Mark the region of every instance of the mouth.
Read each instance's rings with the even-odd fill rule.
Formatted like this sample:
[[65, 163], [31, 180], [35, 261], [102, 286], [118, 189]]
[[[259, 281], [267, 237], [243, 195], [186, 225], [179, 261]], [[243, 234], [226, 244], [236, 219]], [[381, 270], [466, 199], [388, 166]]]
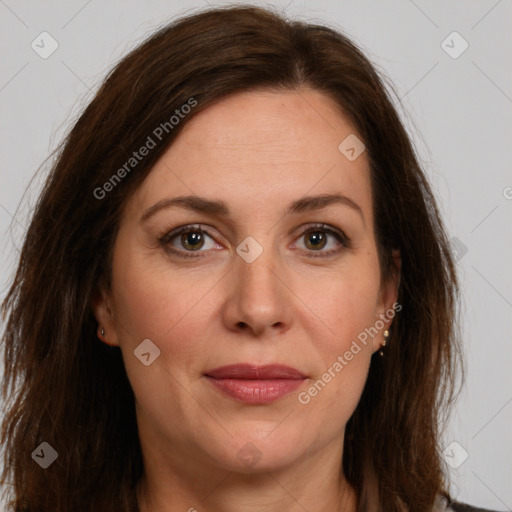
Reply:
[[273, 365], [257, 366], [249, 364], [237, 364], [220, 367], [210, 370], [203, 375], [217, 390], [235, 400], [241, 402], [254, 405], [261, 405], [271, 403], [296, 390], [308, 377], [296, 369], [285, 365]]

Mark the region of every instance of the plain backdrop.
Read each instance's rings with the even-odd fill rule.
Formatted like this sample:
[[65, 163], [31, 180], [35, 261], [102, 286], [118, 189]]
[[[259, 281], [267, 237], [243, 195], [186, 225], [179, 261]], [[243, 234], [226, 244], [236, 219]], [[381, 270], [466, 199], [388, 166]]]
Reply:
[[[512, 336], [511, 220], [512, 204], [512, 174], [510, 169], [512, 138], [512, 5], [510, 0], [452, 1], [395, 0], [391, 1], [291, 0], [256, 4], [277, 6], [291, 17], [327, 24], [346, 33], [363, 49], [375, 65], [394, 83], [401, 100], [397, 105], [440, 202], [442, 212], [455, 251], [464, 300], [461, 305], [464, 343], [468, 373], [465, 386], [455, 407], [443, 440], [453, 495], [460, 500], [491, 509], [511, 511], [512, 505]], [[0, 228], [2, 235], [0, 266], [0, 290], [3, 298], [12, 275], [22, 239], [44, 172], [33, 180], [20, 206], [22, 196], [39, 166], [60, 141], [114, 63], [153, 31], [175, 16], [226, 2], [186, 1], [28, 1], [0, 0], [0, 33], [2, 53], [0, 84], [1, 140]], [[54, 53], [45, 59], [31, 47], [33, 41], [39, 41], [45, 31], [59, 44]]]

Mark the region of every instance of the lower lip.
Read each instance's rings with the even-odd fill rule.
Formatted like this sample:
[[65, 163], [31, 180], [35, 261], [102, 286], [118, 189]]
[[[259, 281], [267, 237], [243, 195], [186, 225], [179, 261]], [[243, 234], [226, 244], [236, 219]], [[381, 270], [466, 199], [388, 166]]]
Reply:
[[261, 380], [227, 379], [218, 379], [207, 376], [207, 379], [218, 389], [230, 397], [243, 402], [256, 405], [267, 404], [273, 402], [297, 389], [303, 383], [305, 379], [283, 379]]

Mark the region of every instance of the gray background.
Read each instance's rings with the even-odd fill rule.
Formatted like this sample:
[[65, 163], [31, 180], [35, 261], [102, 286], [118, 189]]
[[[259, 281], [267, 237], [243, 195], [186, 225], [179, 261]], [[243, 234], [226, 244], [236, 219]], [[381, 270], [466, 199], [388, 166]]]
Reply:
[[[454, 1], [395, 0], [391, 1], [293, 1], [273, 2], [291, 16], [328, 24], [343, 31], [364, 49], [369, 57], [394, 83], [403, 102], [400, 111], [440, 201], [442, 213], [456, 249], [463, 291], [462, 324], [468, 373], [466, 385], [456, 406], [443, 441], [449, 463], [452, 494], [461, 500], [496, 510], [512, 510], [512, 405], [511, 338], [512, 280], [510, 271], [512, 191], [511, 155], [512, 131], [512, 6], [510, 0]], [[0, 0], [0, 35], [3, 52], [0, 81], [1, 141], [0, 229], [2, 236], [0, 267], [0, 290], [3, 298], [13, 271], [21, 239], [44, 172], [33, 180], [20, 206], [21, 198], [35, 172], [69, 128], [113, 64], [157, 27], [175, 16], [222, 2], [190, 1], [39, 1]], [[43, 30], [49, 32], [60, 46], [51, 56], [44, 60], [30, 46]], [[457, 58], [450, 57], [440, 44], [454, 31], [460, 33], [470, 46]], [[451, 53], [461, 50], [461, 42], [450, 36], [445, 44], [452, 46]]]

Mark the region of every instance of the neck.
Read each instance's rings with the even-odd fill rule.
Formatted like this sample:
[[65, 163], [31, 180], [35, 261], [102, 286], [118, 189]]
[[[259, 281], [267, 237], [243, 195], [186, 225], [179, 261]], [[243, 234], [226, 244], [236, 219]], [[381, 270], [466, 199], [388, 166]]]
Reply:
[[268, 472], [241, 474], [219, 468], [203, 468], [199, 470], [188, 467], [173, 468], [171, 461], [167, 476], [150, 471], [145, 471], [139, 483], [137, 492], [140, 512], [238, 512], [242, 510], [251, 510], [251, 512], [304, 512], [304, 510], [314, 510], [318, 512], [356, 512], [357, 496], [355, 491], [348, 483], [342, 473], [328, 470], [337, 467], [328, 461], [319, 459], [315, 461], [308, 460], [289, 468]]

